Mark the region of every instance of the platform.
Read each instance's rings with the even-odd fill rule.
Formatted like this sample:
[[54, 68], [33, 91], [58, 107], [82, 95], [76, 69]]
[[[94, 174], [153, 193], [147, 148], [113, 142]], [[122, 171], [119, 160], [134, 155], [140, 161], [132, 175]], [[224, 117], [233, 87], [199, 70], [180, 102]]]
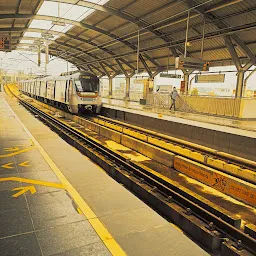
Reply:
[[21, 255], [59, 255], [63, 256], [74, 255], [209, 255], [193, 242], [176, 227], [164, 219], [122, 186], [112, 179], [100, 168], [64, 141], [10, 97], [4, 98], [0, 92], [0, 202], [0, 248], [1, 254], [10, 256]]
[[170, 135], [182, 139], [195, 143], [210, 147], [219, 151], [224, 151], [239, 156], [256, 161], [256, 146], [255, 142], [256, 134], [256, 121], [239, 121], [234, 119], [217, 117], [200, 114], [189, 113], [155, 108], [145, 105], [141, 105], [137, 102], [103, 98], [103, 107], [102, 114], [108, 117], [117, 119], [146, 128]]

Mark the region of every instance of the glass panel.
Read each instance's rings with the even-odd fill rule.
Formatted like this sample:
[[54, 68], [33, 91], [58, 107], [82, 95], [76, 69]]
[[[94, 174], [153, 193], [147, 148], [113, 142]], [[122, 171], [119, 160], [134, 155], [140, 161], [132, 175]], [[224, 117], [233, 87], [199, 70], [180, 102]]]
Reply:
[[77, 91], [82, 92], [96, 92], [98, 91], [99, 83], [98, 79], [79, 79], [81, 80], [76, 80], [75, 82], [77, 90]]

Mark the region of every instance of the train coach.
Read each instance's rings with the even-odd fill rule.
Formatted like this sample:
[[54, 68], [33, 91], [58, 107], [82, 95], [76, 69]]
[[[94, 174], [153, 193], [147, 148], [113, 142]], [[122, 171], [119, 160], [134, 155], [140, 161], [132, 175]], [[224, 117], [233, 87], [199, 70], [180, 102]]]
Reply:
[[95, 113], [99, 113], [101, 108], [101, 98], [99, 94], [99, 81], [98, 77], [88, 72], [78, 71], [77, 72], [63, 73], [59, 76], [49, 76], [42, 78], [38, 78], [31, 80], [26, 80], [20, 81], [19, 86], [19, 90], [29, 96], [63, 109], [72, 113], [83, 113], [86, 109], [91, 110]]

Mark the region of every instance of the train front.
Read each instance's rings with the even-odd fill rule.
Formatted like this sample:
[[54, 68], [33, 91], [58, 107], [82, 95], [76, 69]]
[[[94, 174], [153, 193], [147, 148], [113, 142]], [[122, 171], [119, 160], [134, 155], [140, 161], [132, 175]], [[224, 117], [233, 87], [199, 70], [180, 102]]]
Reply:
[[94, 75], [89, 73], [85, 73], [81, 72], [78, 77], [74, 78], [75, 86], [76, 86], [77, 96], [79, 100], [78, 105], [78, 111], [81, 113], [85, 112], [85, 110], [91, 110], [95, 113], [99, 113], [101, 108], [101, 104], [102, 104], [100, 95], [99, 94], [99, 79], [98, 77]]

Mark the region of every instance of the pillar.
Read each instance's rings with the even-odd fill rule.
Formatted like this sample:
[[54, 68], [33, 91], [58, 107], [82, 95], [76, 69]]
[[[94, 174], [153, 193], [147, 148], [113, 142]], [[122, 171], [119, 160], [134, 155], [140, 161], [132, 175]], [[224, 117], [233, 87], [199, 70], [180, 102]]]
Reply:
[[130, 86], [130, 77], [126, 77], [126, 82], [125, 95], [125, 99], [128, 100], [129, 100]]
[[240, 70], [239, 72], [238, 70], [237, 77], [236, 92], [235, 97], [237, 98], [241, 98], [242, 96], [243, 90], [244, 78], [245, 72], [244, 70]]
[[246, 91], [248, 79], [256, 72], [256, 67], [254, 70], [250, 72], [250, 74], [246, 77], [244, 81], [243, 92], [243, 96], [246, 96]]
[[188, 94], [189, 84], [189, 74], [188, 73], [184, 73], [184, 75], [185, 89], [184, 94]]
[[109, 97], [111, 98], [112, 97], [113, 85], [113, 77], [109, 77]]
[[181, 85], [185, 86], [184, 87], [184, 93], [182, 94], [188, 94], [189, 86], [189, 75], [193, 73], [193, 70], [182, 70], [184, 75], [184, 78]]

